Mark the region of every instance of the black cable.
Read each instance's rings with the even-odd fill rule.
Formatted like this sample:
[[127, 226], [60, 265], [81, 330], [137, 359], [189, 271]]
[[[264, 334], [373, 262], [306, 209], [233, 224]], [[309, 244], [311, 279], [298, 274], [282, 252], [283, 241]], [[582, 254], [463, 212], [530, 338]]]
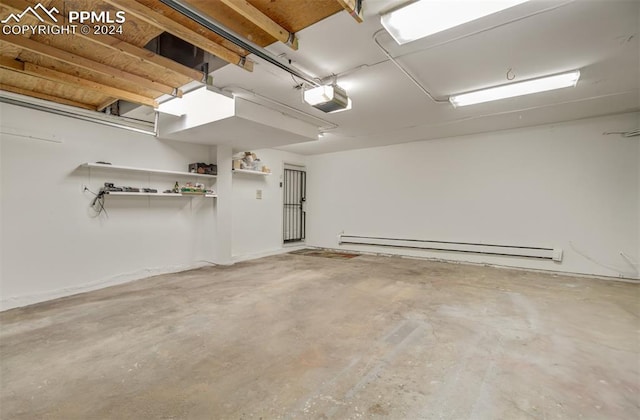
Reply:
[[[108, 218], [108, 214], [106, 209], [104, 206], [104, 196], [106, 195], [106, 191], [102, 187], [97, 194], [88, 188], [86, 186], [84, 191], [88, 191], [95, 196], [91, 204], [92, 209], [97, 212], [96, 217], [99, 216], [103, 211]], [[96, 204], [99, 204], [99, 208], [96, 210]]]
[[297, 80], [295, 78], [293, 74], [290, 74], [291, 78], [295, 84], [294, 89], [302, 89], [300, 88], [304, 87], [304, 83], [300, 82]]

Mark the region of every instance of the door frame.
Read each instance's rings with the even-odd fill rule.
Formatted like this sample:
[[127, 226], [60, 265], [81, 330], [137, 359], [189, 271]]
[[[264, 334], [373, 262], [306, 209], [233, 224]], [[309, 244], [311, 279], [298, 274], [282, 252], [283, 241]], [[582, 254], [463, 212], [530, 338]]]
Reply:
[[[306, 213], [307, 183], [307, 178], [308, 172], [305, 164], [300, 162], [282, 161], [282, 173], [280, 182], [281, 198], [281, 213], [280, 222], [281, 240], [284, 247], [292, 247], [304, 245], [306, 240], [307, 223], [306, 222]], [[285, 215], [285, 183], [285, 169], [301, 171], [305, 173], [305, 187], [304, 196], [305, 200], [302, 205], [303, 218], [304, 222], [303, 230], [305, 234], [303, 239], [296, 241], [285, 241], [285, 223], [284, 219]]]

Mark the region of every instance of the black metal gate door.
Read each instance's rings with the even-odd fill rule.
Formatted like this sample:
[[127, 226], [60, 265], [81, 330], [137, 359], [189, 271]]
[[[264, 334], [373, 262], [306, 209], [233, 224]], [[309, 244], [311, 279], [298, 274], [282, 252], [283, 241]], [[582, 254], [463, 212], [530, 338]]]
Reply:
[[305, 239], [305, 227], [306, 215], [304, 209], [304, 203], [306, 199], [306, 173], [304, 170], [284, 169], [284, 188], [283, 233], [284, 243], [291, 242], [301, 241]]

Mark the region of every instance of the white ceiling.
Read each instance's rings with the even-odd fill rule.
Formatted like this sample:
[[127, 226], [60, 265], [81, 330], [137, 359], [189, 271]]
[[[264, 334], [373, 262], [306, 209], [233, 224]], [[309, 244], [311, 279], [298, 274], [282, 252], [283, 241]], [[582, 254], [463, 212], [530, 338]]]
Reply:
[[253, 74], [229, 65], [214, 72], [214, 85], [238, 91], [246, 89], [300, 110], [302, 115], [265, 101], [271, 106], [327, 129], [325, 136], [315, 141], [280, 148], [298, 153], [313, 154], [522, 127], [596, 116], [640, 110], [640, 51], [639, 44], [640, 0], [531, 1], [502, 12], [399, 47], [384, 30], [378, 36], [379, 41], [435, 97], [446, 99], [451, 94], [507, 83], [507, 71], [516, 81], [580, 68], [581, 78], [577, 87], [460, 108], [432, 101], [384, 55], [372, 38], [382, 27], [379, 22], [379, 13], [395, 6], [404, 0], [365, 0], [365, 23], [358, 24], [345, 12], [334, 15], [298, 33], [301, 47], [296, 52], [281, 44], [274, 44], [267, 49], [314, 76], [324, 78], [334, 74], [353, 100], [353, 110], [328, 115], [303, 103], [297, 85], [289, 74], [257, 59]]

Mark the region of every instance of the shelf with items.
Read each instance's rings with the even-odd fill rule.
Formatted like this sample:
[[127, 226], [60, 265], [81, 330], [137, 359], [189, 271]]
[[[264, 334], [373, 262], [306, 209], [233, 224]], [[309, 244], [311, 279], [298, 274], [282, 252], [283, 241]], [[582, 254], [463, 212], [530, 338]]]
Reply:
[[235, 173], [242, 173], [246, 174], [262, 176], [267, 176], [272, 174], [269, 172], [265, 172], [253, 170], [243, 169], [233, 169], [232, 172]]
[[140, 172], [150, 174], [156, 174], [173, 175], [185, 177], [217, 178], [217, 175], [203, 174], [188, 172], [184, 172], [168, 170], [164, 170], [144, 168], [133, 167], [116, 165], [100, 163], [83, 163], [80, 167], [89, 168], [95, 168], [118, 171]]
[[264, 164], [262, 162], [255, 153], [249, 152], [242, 152], [233, 156], [232, 169], [233, 173], [242, 173], [265, 176], [271, 174], [270, 168]]
[[104, 195], [115, 196], [143, 196], [166, 197], [199, 197], [212, 198], [216, 198], [219, 196], [216, 194], [186, 193], [157, 193], [135, 192], [106, 191]]
[[[105, 172], [110, 172], [114, 178], [120, 179], [119, 186], [110, 181], [105, 182], [96, 195], [96, 199], [103, 199], [107, 196], [116, 197], [161, 197], [165, 198], [190, 197], [218, 198], [212, 186], [216, 182], [217, 175], [198, 173], [123, 166], [95, 162], [97, 163], [84, 163], [79, 166], [83, 168], [87, 168], [89, 173], [89, 183], [94, 169], [100, 171], [100, 178], [104, 178]], [[148, 179], [144, 181], [144, 187], [140, 186], [140, 176], [118, 174], [116, 177], [117, 172], [142, 174]], [[158, 189], [158, 184], [165, 184], [158, 180], [162, 178], [172, 178], [171, 183]], [[121, 179], [130, 179], [138, 179], [133, 186], [125, 186]], [[85, 186], [84, 191], [91, 190]], [[152, 182], [152, 178], [157, 178], [161, 177]], [[195, 164], [200, 167], [205, 164]], [[95, 199], [92, 205], [96, 205]]]

